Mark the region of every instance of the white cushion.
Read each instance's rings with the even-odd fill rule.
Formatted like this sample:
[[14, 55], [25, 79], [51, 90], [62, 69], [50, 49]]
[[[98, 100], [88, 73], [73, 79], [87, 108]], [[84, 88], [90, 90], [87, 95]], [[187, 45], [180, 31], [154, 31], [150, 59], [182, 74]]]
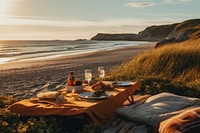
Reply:
[[155, 95], [147, 99], [143, 104], [139, 103], [134, 104], [129, 106], [125, 108], [120, 108], [115, 111], [122, 116], [127, 118], [135, 122], [145, 123], [145, 124], [153, 126], [156, 126], [162, 121], [177, 114], [179, 114], [182, 109], [189, 107], [195, 104], [199, 104], [200, 106], [200, 99], [196, 98], [191, 98], [177, 95], [169, 93], [162, 93]]

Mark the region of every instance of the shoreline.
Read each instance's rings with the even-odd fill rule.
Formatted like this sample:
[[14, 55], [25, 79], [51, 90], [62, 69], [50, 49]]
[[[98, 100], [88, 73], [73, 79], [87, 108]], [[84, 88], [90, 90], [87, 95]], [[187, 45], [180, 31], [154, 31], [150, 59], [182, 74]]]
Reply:
[[1, 94], [5, 94], [12, 95], [18, 98], [29, 98], [33, 96], [42, 91], [49, 91], [61, 89], [65, 85], [65, 81], [67, 77], [69, 71], [74, 71], [76, 77], [84, 78], [84, 69], [89, 68], [90, 70], [91, 68], [95, 78], [97, 75], [97, 67], [103, 65], [107, 74], [111, 68], [121, 65], [122, 63], [132, 59], [136, 55], [145, 51], [146, 50], [154, 48], [155, 44], [151, 42], [149, 43], [133, 46], [129, 46], [112, 50], [108, 50], [82, 54], [67, 56], [63, 56], [49, 59], [41, 60], [33, 60], [17, 62], [13, 62], [4, 64], [0, 64], [0, 90]]
[[123, 51], [129, 50], [131, 49], [133, 50], [138, 49], [143, 50], [141, 49], [146, 49], [151, 48], [155, 46], [155, 43], [149, 42], [149, 43], [134, 45], [136, 46], [126, 46], [122, 48], [116, 48], [112, 50], [102, 50], [93, 52], [85, 53], [70, 55], [61, 55], [57, 57], [47, 58], [49, 57], [42, 59], [29, 59], [21, 61], [8, 62], [3, 64], [0, 64], [0, 72], [5, 70], [9, 70], [18, 69], [27, 68], [31, 67], [32, 68], [36, 66], [43, 66], [41, 65], [45, 63], [50, 64], [48, 63], [52, 64], [56, 59], [58, 62], [62, 60], [78, 58], [84, 58], [82, 57], [88, 58], [90, 56], [95, 55], [93, 56], [100, 55], [104, 55], [104, 53], [112, 52]]
[[102, 53], [103, 56], [103, 53], [111, 52], [122, 51], [129, 49], [146, 49], [151, 48], [155, 46], [155, 43], [149, 42], [149, 43], [134, 45], [136, 46], [126, 46], [122, 48], [116, 48], [112, 50], [101, 50], [93, 52], [85, 53], [70, 55], [61, 55], [57, 57], [53, 57], [40, 59], [30, 59], [19, 61], [8, 62], [6, 63], [0, 64], [0, 72], [6, 70], [18, 69], [32, 67], [55, 61], [56, 60], [60, 61], [58, 60], [70, 59], [82, 57], [87, 57], [93, 55], [95, 56], [95, 54]]

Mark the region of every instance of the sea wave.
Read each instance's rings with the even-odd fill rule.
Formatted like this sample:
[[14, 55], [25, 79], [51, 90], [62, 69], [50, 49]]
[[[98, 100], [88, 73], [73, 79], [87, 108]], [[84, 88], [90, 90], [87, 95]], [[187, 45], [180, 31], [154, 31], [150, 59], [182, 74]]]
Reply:
[[28, 52], [14, 53], [8, 53], [0, 54], [0, 57], [11, 57], [16, 56], [27, 55], [34, 54], [47, 53], [59, 52], [66, 51], [74, 49], [75, 48], [70, 48], [72, 47], [61, 50], [52, 50], [42, 51]]
[[123, 41], [91, 41], [88, 40], [84, 41], [4, 41], [0, 42], [0, 59], [7, 58], [9, 58], [9, 61], [18, 61], [26, 59], [33, 59], [40, 58], [44, 57], [44, 58], [48, 57], [50, 58], [54, 56], [67, 55], [77, 54], [81, 53], [85, 53], [93, 51], [105, 50], [109, 50], [126, 46], [131, 46], [139, 44], [146, 43], [146, 42]]

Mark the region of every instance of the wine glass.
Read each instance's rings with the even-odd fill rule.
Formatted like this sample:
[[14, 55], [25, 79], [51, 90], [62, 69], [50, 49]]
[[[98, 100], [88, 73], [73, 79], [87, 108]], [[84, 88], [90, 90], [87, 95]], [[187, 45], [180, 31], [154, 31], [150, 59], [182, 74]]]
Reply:
[[101, 79], [105, 77], [105, 72], [104, 67], [98, 67], [98, 70], [99, 78], [101, 78]]
[[90, 69], [86, 69], [85, 72], [85, 78], [87, 81], [89, 86], [89, 84], [90, 80], [91, 82], [92, 76], [92, 71]]

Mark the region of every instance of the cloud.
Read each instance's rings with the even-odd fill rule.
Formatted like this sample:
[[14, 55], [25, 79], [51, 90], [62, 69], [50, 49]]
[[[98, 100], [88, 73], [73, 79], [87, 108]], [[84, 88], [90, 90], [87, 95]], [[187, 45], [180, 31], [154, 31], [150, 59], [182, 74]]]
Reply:
[[148, 20], [136, 18], [124, 18], [118, 19], [120, 18], [107, 19], [100, 21], [95, 21], [75, 20], [69, 19], [55, 20], [52, 18], [48, 18], [40, 16], [41, 17], [27, 16], [0, 16], [0, 28], [1, 30], [0, 35], [0, 39], [4, 40], [15, 39], [69, 39], [71, 40], [79, 38], [84, 38], [89, 39], [93, 36], [98, 33], [137, 33], [140, 31], [144, 30], [146, 26], [156, 25], [167, 24], [177, 22], [177, 20], [173, 18], [174, 19], [158, 17], [159, 19]]
[[139, 19], [113, 19], [98, 21], [94, 21], [76, 20], [54, 20], [50, 18], [41, 17], [27, 16], [23, 16], [19, 17], [15, 16], [8, 16], [4, 17], [0, 15], [0, 25], [13, 25], [36, 26], [44, 26], [61, 27], [78, 27], [103, 26], [107, 27], [108, 26], [121, 26], [125, 24], [130, 25], [134, 24], [134, 23], [142, 25], [146, 25], [148, 24], [144, 21]]
[[153, 6], [156, 4], [152, 2], [133, 2], [126, 5], [130, 7], [140, 8], [145, 7]]
[[[132, 2], [127, 4], [127, 6], [131, 7], [140, 8], [152, 6], [158, 5], [162, 3], [162, 2], [157, 3], [153, 2], [150, 2], [150, 0], [147, 2]], [[164, 3], [187, 3], [193, 1], [191, 0], [164, 0]]]
[[[130, 27], [133, 26], [140, 26], [144, 27], [157, 24], [166, 24], [166, 19], [168, 23], [175, 21], [174, 17], [170, 19], [171, 18], [169, 18], [162, 20], [163, 16], [168, 16], [172, 14], [167, 13], [163, 15], [164, 14], [150, 14], [155, 16], [160, 19], [150, 20], [135, 18], [118, 18], [106, 19], [99, 21], [90, 21], [73, 19], [69, 19], [55, 20], [52, 18], [45, 17], [39, 16], [41, 17], [29, 16], [1, 16], [0, 14], [0, 26], [38, 26], [43, 27], [41, 26], [48, 27], [52, 27], [60, 29], [60, 27], [63, 28], [65, 28], [64, 27], [69, 29], [73, 28], [94, 27], [124, 27], [125, 25]], [[175, 13], [174, 16], [181, 16], [182, 14]], [[186, 15], [185, 13], [184, 16]]]
[[165, 2], [170, 3], [180, 3], [191, 2], [193, 0], [165, 0]]

